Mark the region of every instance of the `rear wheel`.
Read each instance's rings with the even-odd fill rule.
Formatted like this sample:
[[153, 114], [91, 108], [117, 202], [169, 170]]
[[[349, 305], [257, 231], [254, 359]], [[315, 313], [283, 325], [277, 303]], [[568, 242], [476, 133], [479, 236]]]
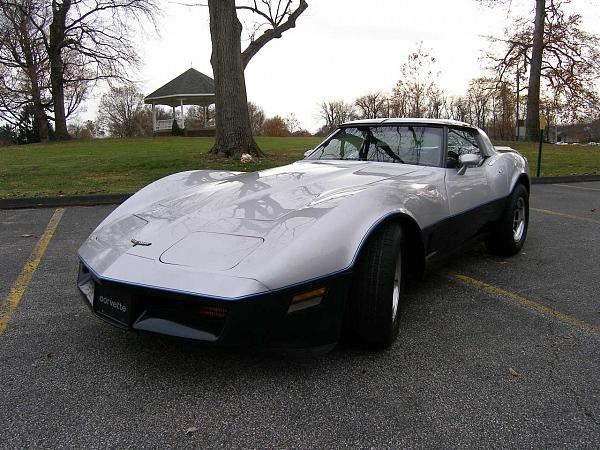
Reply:
[[486, 247], [491, 253], [502, 256], [512, 256], [519, 252], [524, 244], [527, 232], [529, 219], [529, 205], [528, 201], [529, 197], [527, 189], [521, 184], [517, 184], [509, 199], [502, 217], [486, 241]]
[[398, 224], [390, 223], [383, 226], [374, 233], [365, 244], [356, 263], [351, 290], [348, 301], [345, 320], [345, 336], [351, 343], [377, 348], [385, 348], [391, 345], [398, 335], [401, 303], [404, 279], [403, 248], [403, 237], [402, 230]]

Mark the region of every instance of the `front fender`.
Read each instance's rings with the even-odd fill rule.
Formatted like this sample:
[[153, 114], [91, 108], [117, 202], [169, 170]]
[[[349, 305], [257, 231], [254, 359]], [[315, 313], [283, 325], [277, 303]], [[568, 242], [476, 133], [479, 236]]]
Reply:
[[[415, 183], [397, 183], [393, 180], [386, 180], [350, 196], [308, 206], [288, 215], [266, 235], [264, 244], [247, 258], [235, 269], [240, 276], [251, 276], [273, 289], [280, 288], [338, 273], [351, 270], [364, 243], [376, 228], [387, 220], [406, 221], [410, 226], [411, 236], [420, 241], [414, 247], [423, 252], [421, 229], [442, 219], [447, 213], [447, 198], [441, 184]], [[415, 256], [422, 260], [423, 254]]]

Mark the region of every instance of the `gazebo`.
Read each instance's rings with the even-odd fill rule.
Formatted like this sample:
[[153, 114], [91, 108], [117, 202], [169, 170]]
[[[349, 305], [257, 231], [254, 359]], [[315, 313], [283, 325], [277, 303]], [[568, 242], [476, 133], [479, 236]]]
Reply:
[[[180, 128], [188, 130], [185, 125], [184, 105], [196, 105], [204, 108], [204, 118], [203, 131], [207, 131], [214, 130], [214, 126], [210, 127], [206, 120], [209, 106], [215, 103], [215, 99], [214, 80], [200, 72], [191, 68], [145, 97], [145, 104], [152, 104], [152, 111], [153, 129], [154, 133], [167, 132], [171, 131], [173, 120], [176, 120]], [[156, 115], [156, 105], [162, 105], [171, 106], [173, 113], [173, 118], [165, 120], [157, 120]], [[179, 106], [179, 114], [176, 113]]]

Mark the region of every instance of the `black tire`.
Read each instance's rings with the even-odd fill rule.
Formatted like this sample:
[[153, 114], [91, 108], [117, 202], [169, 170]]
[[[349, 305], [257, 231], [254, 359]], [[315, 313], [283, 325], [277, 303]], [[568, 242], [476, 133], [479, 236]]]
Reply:
[[[399, 330], [401, 297], [404, 280], [403, 245], [403, 234], [400, 225], [389, 223], [376, 230], [363, 247], [356, 263], [352, 284], [347, 304], [344, 327], [344, 336], [350, 343], [373, 348], [387, 348], [395, 341]], [[397, 297], [393, 296], [397, 287]], [[398, 274], [395, 272], [399, 263]]]
[[517, 184], [510, 197], [507, 202], [503, 215], [492, 231], [491, 235], [486, 240], [486, 247], [490, 253], [501, 256], [511, 256], [517, 254], [522, 248], [526, 238], [529, 220], [529, 194], [527, 189], [521, 184]]

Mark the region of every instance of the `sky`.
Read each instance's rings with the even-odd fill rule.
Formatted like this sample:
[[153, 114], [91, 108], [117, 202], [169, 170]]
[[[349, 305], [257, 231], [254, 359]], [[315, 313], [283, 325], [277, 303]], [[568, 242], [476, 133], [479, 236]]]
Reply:
[[[295, 114], [302, 127], [315, 132], [322, 123], [318, 116], [320, 101], [341, 99], [351, 101], [361, 95], [375, 91], [390, 92], [400, 77], [400, 69], [408, 54], [417, 48], [419, 41], [437, 60], [440, 73], [438, 83], [447, 93], [457, 95], [465, 92], [471, 79], [483, 74], [482, 50], [489, 46], [486, 35], [501, 36], [511, 17], [520, 14], [533, 18], [534, 0], [514, 0], [507, 5], [489, 8], [474, 0], [308, 0], [309, 7], [298, 20], [295, 28], [284, 33], [281, 39], [272, 40], [251, 60], [245, 71], [248, 99], [261, 106], [267, 116]], [[211, 45], [207, 7], [184, 6], [167, 0], [161, 0], [163, 12], [157, 20], [158, 31], [148, 28], [138, 34], [139, 51], [144, 63], [135, 76], [144, 94], [148, 94], [191, 67], [213, 77], [210, 63]], [[570, 7], [583, 15], [585, 28], [594, 32], [600, 28], [600, 10], [593, 0], [574, 0]], [[96, 97], [91, 99], [80, 116], [84, 119], [96, 117], [98, 90]]]

